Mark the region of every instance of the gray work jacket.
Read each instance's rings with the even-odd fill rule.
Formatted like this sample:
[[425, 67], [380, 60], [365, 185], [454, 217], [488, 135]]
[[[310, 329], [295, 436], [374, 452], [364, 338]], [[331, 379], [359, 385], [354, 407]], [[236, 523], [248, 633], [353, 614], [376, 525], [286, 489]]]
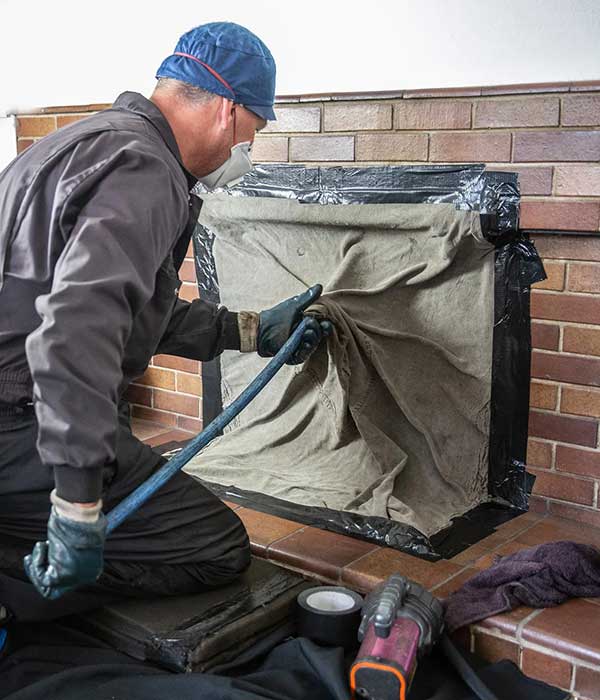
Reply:
[[143, 374], [153, 354], [164, 353], [200, 360], [212, 359], [226, 348], [239, 349], [238, 315], [201, 299], [189, 303], [178, 298], [180, 283], [178, 273], [202, 202], [189, 193], [196, 181], [184, 168], [173, 132], [157, 106], [139, 94], [127, 92], [119, 96], [112, 108], [58, 130], [25, 150], [0, 175], [0, 412], [9, 416], [33, 400], [38, 426], [38, 450], [43, 463], [54, 467], [58, 493], [72, 501], [92, 501], [100, 496], [102, 467], [115, 459], [118, 401], [131, 381]]

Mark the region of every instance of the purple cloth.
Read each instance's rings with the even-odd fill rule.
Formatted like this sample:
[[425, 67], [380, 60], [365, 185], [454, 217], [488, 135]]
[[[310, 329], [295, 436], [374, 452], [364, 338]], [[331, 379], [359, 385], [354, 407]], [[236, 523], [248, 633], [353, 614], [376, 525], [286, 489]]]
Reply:
[[498, 559], [492, 566], [467, 581], [464, 585], [445, 600], [445, 620], [449, 633], [463, 626], [522, 605], [540, 608], [555, 606], [570, 598], [579, 597], [600, 597], [600, 551], [592, 546], [566, 541], [560, 541], [535, 546]]

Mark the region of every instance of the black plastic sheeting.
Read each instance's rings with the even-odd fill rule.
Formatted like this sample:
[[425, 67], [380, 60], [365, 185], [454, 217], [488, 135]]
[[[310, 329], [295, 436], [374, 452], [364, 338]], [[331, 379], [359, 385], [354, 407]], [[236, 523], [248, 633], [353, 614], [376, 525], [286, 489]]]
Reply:
[[[518, 229], [520, 197], [516, 173], [487, 171], [483, 164], [461, 165], [432, 166], [383, 166], [367, 168], [308, 168], [297, 165], [258, 166], [236, 186], [227, 190], [232, 196], [279, 197], [314, 204], [344, 204], [451, 203], [461, 210], [480, 211], [483, 234], [495, 247], [495, 299], [488, 486], [490, 501], [455, 519], [449, 527], [429, 538], [414, 528], [388, 519], [301, 505], [235, 487], [207, 484], [217, 495], [247, 506], [321, 528], [388, 546], [427, 559], [450, 557], [494, 531], [495, 526], [526, 510], [534, 479], [525, 469], [528, 422], [531, 343], [530, 332], [530, 285], [546, 278], [542, 263], [532, 242]], [[199, 224], [194, 233], [195, 261], [200, 297], [215, 302], [220, 302], [218, 277], [213, 252], [214, 234]], [[205, 426], [222, 410], [219, 358], [203, 365], [203, 417]]]

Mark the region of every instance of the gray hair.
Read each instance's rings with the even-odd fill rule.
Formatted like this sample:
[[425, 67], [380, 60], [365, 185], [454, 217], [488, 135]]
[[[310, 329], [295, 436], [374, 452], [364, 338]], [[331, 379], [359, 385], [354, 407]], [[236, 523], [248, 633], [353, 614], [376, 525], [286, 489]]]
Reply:
[[154, 91], [169, 92], [186, 101], [193, 104], [204, 104], [210, 102], [219, 96], [215, 94], [205, 90], [176, 79], [161, 77], [158, 80]]

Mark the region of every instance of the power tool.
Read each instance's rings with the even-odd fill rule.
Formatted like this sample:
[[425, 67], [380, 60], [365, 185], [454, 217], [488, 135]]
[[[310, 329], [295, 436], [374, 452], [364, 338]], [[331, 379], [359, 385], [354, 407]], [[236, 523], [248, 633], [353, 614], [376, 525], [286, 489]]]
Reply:
[[350, 670], [350, 682], [353, 700], [405, 700], [414, 676], [419, 658], [428, 653], [442, 634], [444, 625], [442, 603], [420, 585], [398, 574], [394, 574], [368, 596], [364, 604], [358, 638], [361, 644], [357, 657]]

